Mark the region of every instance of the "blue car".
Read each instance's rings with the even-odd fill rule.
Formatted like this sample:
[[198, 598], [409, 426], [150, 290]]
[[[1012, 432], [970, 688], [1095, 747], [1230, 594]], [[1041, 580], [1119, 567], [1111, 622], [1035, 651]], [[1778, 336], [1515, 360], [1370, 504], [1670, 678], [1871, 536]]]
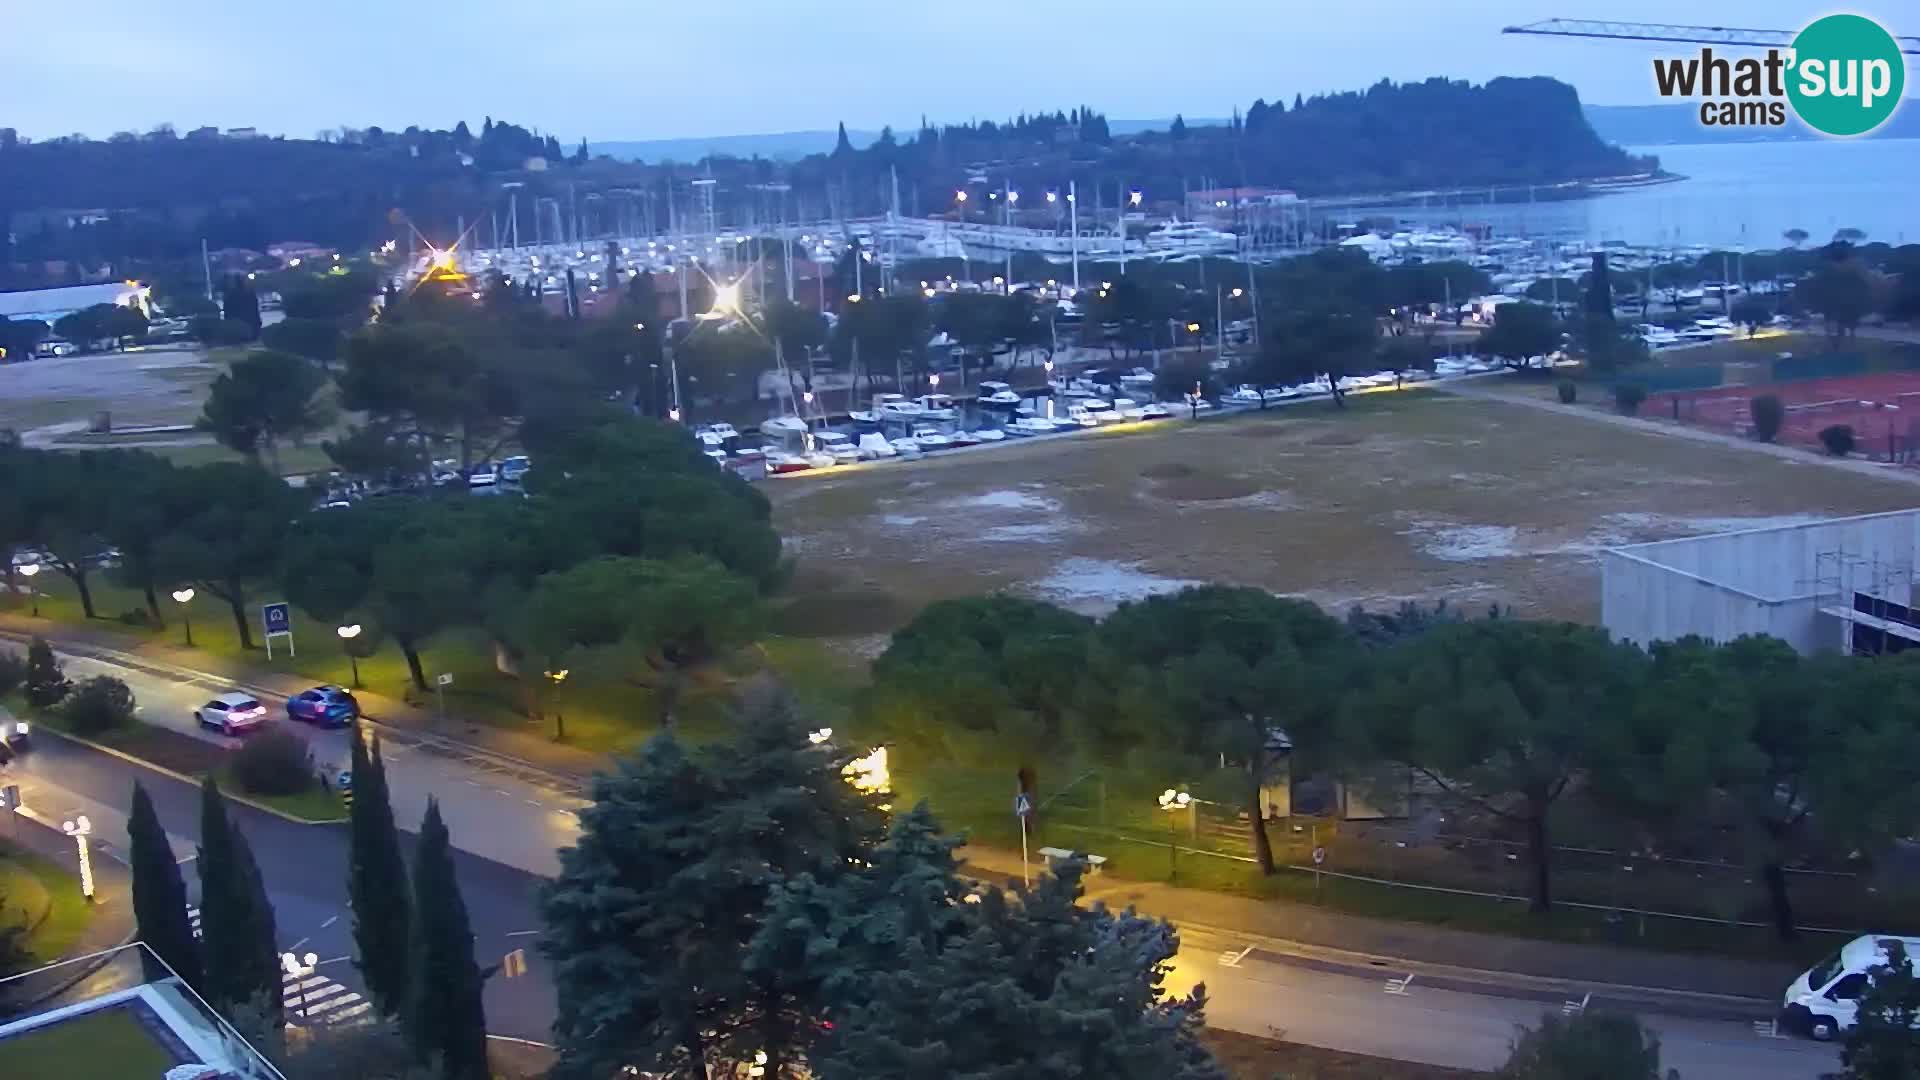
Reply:
[[353, 722], [360, 714], [357, 701], [347, 690], [335, 685], [323, 685], [304, 691], [289, 698], [286, 707], [290, 719], [326, 726], [339, 727]]

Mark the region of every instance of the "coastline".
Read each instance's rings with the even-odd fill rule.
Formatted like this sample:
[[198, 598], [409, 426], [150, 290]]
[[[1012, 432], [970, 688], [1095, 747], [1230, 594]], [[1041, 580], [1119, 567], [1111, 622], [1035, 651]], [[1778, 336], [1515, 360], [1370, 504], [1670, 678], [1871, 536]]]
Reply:
[[1547, 184], [1517, 186], [1465, 187], [1303, 198], [1304, 202], [1315, 208], [1376, 207], [1386, 208], [1456, 200], [1476, 205], [1512, 205], [1533, 202], [1554, 202], [1586, 198], [1597, 195], [1682, 182], [1691, 178], [1687, 175], [1662, 169], [1647, 172], [1568, 180]]

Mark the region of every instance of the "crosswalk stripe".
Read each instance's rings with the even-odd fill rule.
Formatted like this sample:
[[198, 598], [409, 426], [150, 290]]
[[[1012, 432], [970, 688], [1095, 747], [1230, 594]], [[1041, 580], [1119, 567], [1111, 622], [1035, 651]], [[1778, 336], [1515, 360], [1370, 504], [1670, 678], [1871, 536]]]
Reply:
[[327, 1001], [315, 1003], [310, 1001], [306, 1011], [309, 1016], [321, 1016], [339, 1009], [345, 1009], [359, 1003], [359, 998], [355, 995], [335, 998]]

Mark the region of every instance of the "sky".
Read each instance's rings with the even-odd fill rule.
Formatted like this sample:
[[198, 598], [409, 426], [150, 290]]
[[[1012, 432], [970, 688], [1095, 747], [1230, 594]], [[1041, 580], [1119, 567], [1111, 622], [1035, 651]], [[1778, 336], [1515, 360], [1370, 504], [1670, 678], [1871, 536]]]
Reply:
[[[1573, 84], [1589, 104], [1652, 104], [1651, 56], [1685, 54], [1686, 46], [1501, 35], [1501, 26], [1560, 16], [1792, 29], [1837, 9], [1786, 0], [1338, 0], [1213, 0], [1193, 5], [1128, 0], [903, 4], [896, 0], [460, 0], [337, 0], [314, 4], [179, 0], [123, 18], [43, 0], [0, 0], [8, 10], [0, 40], [0, 123], [35, 139], [79, 132], [98, 138], [169, 122], [181, 131], [208, 124], [304, 137], [343, 126], [446, 126], [491, 115], [573, 140], [657, 139], [893, 125], [1003, 118], [1018, 112], [1090, 104], [1116, 119], [1222, 116], [1253, 101], [1364, 87], [1377, 81], [1546, 74]], [[1847, 9], [1878, 19], [1896, 33], [1920, 33], [1911, 0], [1872, 0]]]

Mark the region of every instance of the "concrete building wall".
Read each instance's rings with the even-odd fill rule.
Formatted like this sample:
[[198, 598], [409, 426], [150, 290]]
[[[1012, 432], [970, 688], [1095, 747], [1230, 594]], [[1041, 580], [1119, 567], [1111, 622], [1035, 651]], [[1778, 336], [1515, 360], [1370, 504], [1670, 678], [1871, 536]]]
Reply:
[[1617, 637], [1642, 644], [1694, 634], [1721, 642], [1746, 634], [1770, 634], [1806, 652], [1845, 647], [1846, 633], [1839, 619], [1818, 614], [1820, 606], [1849, 606], [1856, 591], [1908, 605], [1920, 555], [1920, 511], [1902, 511], [1768, 529], [1750, 530], [1629, 546], [1604, 553], [1602, 572], [1602, 624]]

